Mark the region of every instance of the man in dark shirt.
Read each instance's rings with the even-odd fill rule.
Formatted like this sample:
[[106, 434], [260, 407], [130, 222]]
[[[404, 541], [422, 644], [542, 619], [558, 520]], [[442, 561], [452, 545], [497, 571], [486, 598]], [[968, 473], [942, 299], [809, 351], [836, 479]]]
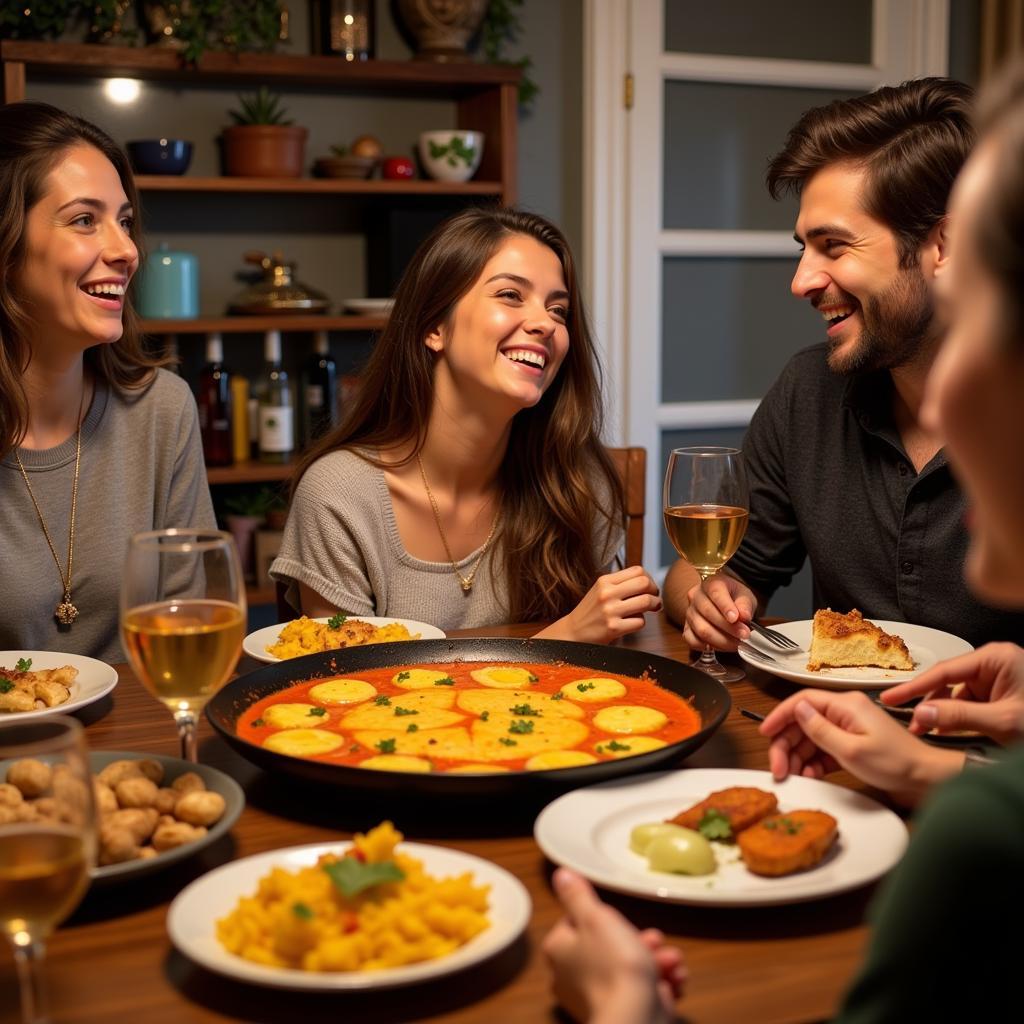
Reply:
[[923, 79], [808, 111], [791, 131], [784, 150], [771, 162], [767, 178], [773, 198], [791, 190], [801, 196], [795, 236], [803, 251], [791, 288], [795, 296], [809, 301], [824, 317], [827, 342], [796, 354], [758, 408], [743, 442], [750, 482], [751, 515], [747, 534], [728, 569], [702, 583], [690, 565], [677, 561], [667, 576], [664, 589], [668, 615], [685, 623], [684, 635], [691, 646], [733, 650], [777, 587], [788, 583], [809, 555], [813, 571], [815, 607], [859, 608], [866, 616], [922, 624], [953, 632], [976, 644], [994, 638], [1024, 641], [1024, 616], [986, 609], [967, 592], [961, 571], [967, 543], [964, 500], [946, 462], [939, 438], [920, 425], [919, 414], [924, 382], [942, 337], [935, 320], [931, 284], [947, 263], [946, 207], [951, 186], [974, 141], [969, 121], [970, 89], [947, 79]]

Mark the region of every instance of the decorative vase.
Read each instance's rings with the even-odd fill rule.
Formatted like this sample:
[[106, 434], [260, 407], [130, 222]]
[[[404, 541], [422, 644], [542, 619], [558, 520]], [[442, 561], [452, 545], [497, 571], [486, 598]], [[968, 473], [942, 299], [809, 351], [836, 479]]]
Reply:
[[234, 125], [223, 129], [223, 150], [225, 173], [230, 176], [281, 178], [297, 178], [302, 176], [307, 128], [285, 125]]
[[486, 12], [487, 0], [398, 0], [398, 11], [405, 25], [416, 40], [418, 48], [415, 58], [445, 62], [469, 61], [466, 46], [478, 30]]

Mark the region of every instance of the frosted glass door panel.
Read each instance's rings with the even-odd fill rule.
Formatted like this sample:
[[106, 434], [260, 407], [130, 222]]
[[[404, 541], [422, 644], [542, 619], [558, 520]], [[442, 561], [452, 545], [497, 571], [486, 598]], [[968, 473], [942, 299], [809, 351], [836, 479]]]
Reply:
[[705, 0], [665, 0], [665, 50], [675, 52], [865, 64], [871, 63], [872, 0], [786, 0], [782, 3], [767, 3], [763, 0], [717, 0], [712, 5]]
[[768, 194], [764, 181], [769, 160], [783, 147], [790, 129], [806, 109], [858, 94], [818, 89], [677, 81], [666, 81], [664, 96], [664, 187], [663, 226], [668, 229], [792, 230], [798, 204], [793, 200], [774, 202]]
[[675, 257], [663, 259], [662, 402], [752, 399], [762, 397], [778, 375], [790, 355], [807, 346], [825, 340], [823, 320], [806, 301], [794, 298], [788, 288], [798, 260], [792, 258], [707, 258]]

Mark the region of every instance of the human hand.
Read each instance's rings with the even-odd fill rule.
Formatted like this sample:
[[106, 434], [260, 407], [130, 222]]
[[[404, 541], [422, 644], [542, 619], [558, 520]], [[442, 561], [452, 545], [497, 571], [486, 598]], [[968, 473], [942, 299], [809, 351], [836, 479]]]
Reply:
[[914, 697], [924, 696], [925, 700], [915, 708], [909, 729], [918, 736], [937, 728], [940, 732], [974, 730], [1005, 744], [1024, 738], [1024, 649], [1012, 643], [990, 643], [970, 653], [940, 663], [911, 680], [887, 690], [880, 697], [886, 705], [897, 706]]
[[645, 613], [659, 611], [662, 605], [658, 587], [641, 566], [633, 566], [600, 577], [572, 612], [535, 635], [541, 638], [562, 639], [596, 643], [606, 643], [643, 628]]
[[654, 928], [640, 932], [618, 912], [600, 900], [587, 880], [562, 867], [553, 876], [553, 885], [566, 914], [545, 937], [542, 948], [553, 972], [553, 991], [558, 1002], [575, 1020], [587, 1024], [667, 1024], [675, 1020], [674, 1005], [682, 993], [687, 974], [680, 950], [665, 944], [664, 935]]
[[900, 803], [915, 805], [932, 785], [962, 770], [964, 753], [931, 746], [914, 737], [860, 691], [835, 692], [807, 689], [792, 695], [774, 709], [759, 727], [762, 734], [770, 738], [769, 763], [773, 776], [779, 781], [791, 774], [817, 778], [844, 768], [866, 783], [888, 791]]
[[692, 649], [699, 650], [709, 645], [718, 650], [735, 651], [739, 641], [749, 639], [750, 631], [746, 624], [754, 617], [757, 605], [757, 598], [753, 591], [735, 577], [722, 573], [717, 573], [690, 590], [688, 597], [689, 601], [683, 633], [684, 639]]

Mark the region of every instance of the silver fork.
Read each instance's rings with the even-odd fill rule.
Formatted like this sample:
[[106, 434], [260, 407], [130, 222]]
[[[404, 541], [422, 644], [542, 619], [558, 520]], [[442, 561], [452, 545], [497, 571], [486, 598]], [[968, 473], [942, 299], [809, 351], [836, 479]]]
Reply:
[[749, 643], [745, 641], [739, 641], [737, 648], [756, 660], [769, 664], [776, 665], [780, 664], [778, 660], [769, 654]]
[[748, 627], [763, 637], [774, 646], [787, 651], [800, 651], [803, 649], [794, 640], [779, 631], [768, 628], [752, 620], [747, 623]]

